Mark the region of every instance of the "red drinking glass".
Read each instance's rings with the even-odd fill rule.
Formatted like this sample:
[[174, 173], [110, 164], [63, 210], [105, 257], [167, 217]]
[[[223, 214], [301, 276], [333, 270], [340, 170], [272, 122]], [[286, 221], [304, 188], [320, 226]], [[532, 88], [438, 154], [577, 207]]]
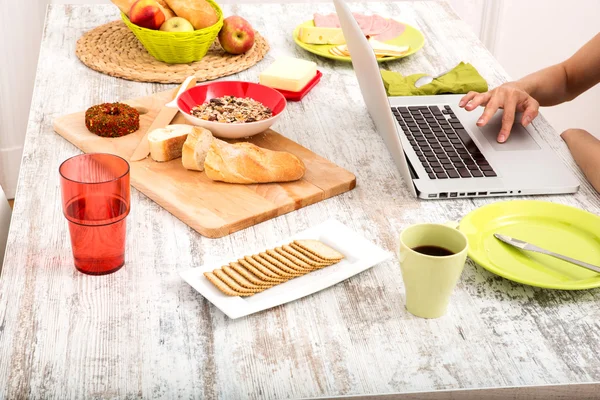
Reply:
[[94, 275], [102, 275], [114, 272], [121, 268], [124, 264], [126, 225], [126, 218], [130, 210], [130, 179], [128, 162], [122, 158], [114, 155], [99, 153], [95, 154], [84, 154], [70, 158], [63, 162], [59, 168], [61, 180], [63, 212], [68, 221], [75, 267], [83, 273]]

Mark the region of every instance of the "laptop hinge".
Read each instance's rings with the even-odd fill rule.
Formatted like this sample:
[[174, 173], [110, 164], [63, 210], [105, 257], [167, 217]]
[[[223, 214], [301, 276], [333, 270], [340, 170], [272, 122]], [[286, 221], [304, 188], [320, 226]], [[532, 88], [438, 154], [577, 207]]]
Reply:
[[419, 179], [419, 178], [411, 162], [406, 154], [406, 152], [404, 155], [407, 162], [407, 163], [412, 180], [413, 179]]

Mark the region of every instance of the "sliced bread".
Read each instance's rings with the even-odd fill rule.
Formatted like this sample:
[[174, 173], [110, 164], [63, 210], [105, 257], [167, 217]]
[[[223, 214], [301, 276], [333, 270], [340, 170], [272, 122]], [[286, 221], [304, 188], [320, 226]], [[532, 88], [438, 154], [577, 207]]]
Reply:
[[190, 125], [182, 124], [173, 124], [163, 128], [153, 130], [148, 136], [148, 140], [150, 148], [150, 153], [153, 160], [160, 162], [169, 161], [178, 158], [182, 156], [182, 150], [184, 143], [194, 127]]
[[183, 146], [182, 155], [182, 161], [184, 168], [189, 170], [204, 171], [204, 162], [213, 140], [214, 139], [212, 133], [207, 129], [200, 127], [193, 127], [192, 131], [188, 136]]

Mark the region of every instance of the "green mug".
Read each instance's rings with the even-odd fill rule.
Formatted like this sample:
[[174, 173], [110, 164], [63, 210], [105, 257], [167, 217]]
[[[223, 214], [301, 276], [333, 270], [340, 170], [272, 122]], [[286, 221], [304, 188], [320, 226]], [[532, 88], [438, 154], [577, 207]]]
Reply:
[[401, 271], [405, 287], [406, 303], [406, 309], [413, 315], [424, 318], [437, 318], [443, 316], [446, 312], [450, 297], [463, 270], [466, 261], [468, 246], [468, 239], [463, 233], [448, 224], [416, 224], [408, 227], [401, 232], [399, 243], [399, 258]]

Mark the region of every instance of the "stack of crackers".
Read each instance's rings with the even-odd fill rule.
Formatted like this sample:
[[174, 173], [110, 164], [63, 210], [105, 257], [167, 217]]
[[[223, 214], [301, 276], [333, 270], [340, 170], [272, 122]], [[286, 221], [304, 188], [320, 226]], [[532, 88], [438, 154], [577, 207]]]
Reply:
[[279, 284], [314, 271], [337, 263], [344, 258], [342, 254], [319, 241], [308, 240], [296, 240], [291, 243], [251, 256], [247, 256], [211, 272], [204, 272], [205, 277], [224, 294], [230, 296], [250, 296], [263, 291]]

